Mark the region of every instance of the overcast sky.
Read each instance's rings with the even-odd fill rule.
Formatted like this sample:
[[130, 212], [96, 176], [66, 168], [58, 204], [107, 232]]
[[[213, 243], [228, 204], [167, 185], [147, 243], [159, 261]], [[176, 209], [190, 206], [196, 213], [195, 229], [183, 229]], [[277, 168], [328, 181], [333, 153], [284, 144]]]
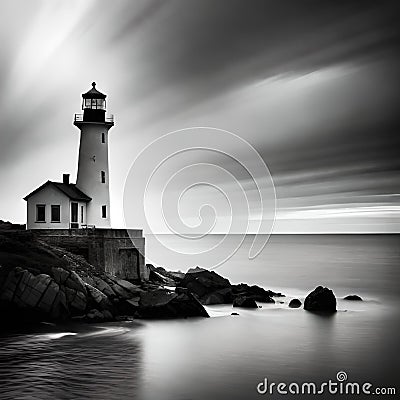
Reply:
[[168, 132], [192, 126], [210, 126], [231, 131], [248, 141], [261, 155], [268, 166], [276, 186], [277, 204], [276, 232], [344, 231], [351, 232], [399, 231], [400, 227], [399, 88], [399, 1], [351, 1], [297, 0], [285, 1], [204, 0], [28, 1], [2, 1], [0, 84], [0, 180], [1, 186], [0, 219], [25, 223], [25, 195], [47, 180], [60, 180], [63, 173], [69, 172], [75, 181], [79, 132], [72, 124], [73, 114], [80, 111], [82, 93], [88, 90], [92, 81], [96, 81], [98, 89], [108, 95], [108, 111], [115, 113], [116, 123], [110, 134], [110, 176], [113, 226], [123, 226], [122, 197], [124, 181], [133, 160], [150, 142]]

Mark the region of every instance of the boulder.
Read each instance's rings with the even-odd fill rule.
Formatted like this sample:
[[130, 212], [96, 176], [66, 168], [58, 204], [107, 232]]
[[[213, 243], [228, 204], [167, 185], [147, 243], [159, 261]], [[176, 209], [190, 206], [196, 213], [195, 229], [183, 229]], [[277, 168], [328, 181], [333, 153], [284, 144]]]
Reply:
[[116, 296], [115, 292], [113, 291], [111, 287], [107, 282], [100, 278], [99, 277], [95, 277], [94, 280], [94, 285], [91, 285], [95, 287], [111, 299], [112, 298]]
[[224, 278], [213, 271], [203, 270], [205, 271], [186, 273], [179, 286], [188, 288], [189, 290], [199, 298], [201, 298], [208, 294], [214, 292], [219, 289], [230, 288], [231, 285], [228, 279]]
[[[100, 311], [97, 309], [91, 309], [86, 315], [86, 320], [89, 322], [102, 322], [106, 320], [107, 320], [107, 316], [109, 316], [107, 313], [105, 316], [104, 312]], [[111, 317], [111, 321], [113, 319], [112, 315], [110, 313]]]
[[70, 273], [67, 279], [65, 280], [64, 285], [68, 288], [84, 293], [86, 293], [85, 283], [75, 271], [70, 271]]
[[344, 297], [344, 300], [355, 301], [362, 301], [362, 298], [360, 296], [356, 295], [348, 295]]
[[65, 269], [57, 267], [53, 267], [52, 270], [52, 274], [54, 281], [60, 285], [65, 285], [65, 283], [69, 277], [70, 275], [70, 271], [66, 271]]
[[299, 299], [293, 299], [290, 301], [288, 306], [291, 308], [297, 308], [301, 307], [302, 303]]
[[134, 297], [130, 299], [129, 299], [125, 301], [131, 305], [131, 306], [135, 307], [139, 307], [140, 297], [139, 295], [138, 297]]
[[242, 296], [239, 296], [235, 298], [233, 302], [233, 307], [252, 308], [258, 308], [258, 305], [257, 305], [255, 300], [254, 299]]
[[69, 309], [71, 309], [71, 308], [76, 311], [81, 312], [86, 310], [87, 303], [87, 299], [85, 293], [72, 289], [68, 287], [66, 287], [62, 289], [64, 289], [66, 296]]
[[199, 301], [190, 293], [185, 293], [181, 291], [180, 294], [161, 289], [160, 289], [154, 291], [141, 293], [140, 297], [139, 308], [137, 312], [141, 318], [155, 318], [159, 319], [178, 318], [195, 317], [199, 316], [204, 317], [208, 317], [208, 314]]
[[22, 276], [23, 275], [29, 271], [26, 271], [21, 268], [17, 267], [7, 273], [4, 273], [3, 282], [1, 289], [0, 296], [0, 300], [9, 302], [13, 302], [15, 292]]
[[232, 285], [232, 293], [234, 297], [245, 297], [254, 299], [255, 301], [269, 303], [275, 303], [271, 296], [275, 296], [275, 293], [269, 290], [266, 290], [256, 285], [249, 286], [249, 285], [242, 283], [237, 285]]
[[221, 304], [232, 304], [233, 300], [232, 290], [229, 286], [229, 288], [220, 289], [216, 291], [206, 295], [201, 299], [201, 302], [206, 305]]
[[[50, 280], [45, 290], [44, 291], [40, 300], [36, 306], [39, 310], [45, 313], [52, 313], [53, 304], [54, 304], [60, 290], [58, 285], [47, 275], [44, 275], [49, 278], [50, 278]], [[40, 275], [35, 278], [42, 276]]]
[[119, 279], [115, 281], [115, 282], [124, 289], [133, 294], [143, 291], [139, 286], [135, 285], [128, 281], [120, 279]]
[[114, 293], [114, 295], [121, 299], [123, 299], [125, 300], [133, 297], [134, 295], [133, 293], [125, 289], [121, 286], [116, 283], [114, 283], [111, 287]]
[[91, 298], [96, 305], [98, 309], [103, 310], [111, 310], [112, 308], [112, 304], [108, 297], [102, 292], [96, 288], [88, 284], [86, 284], [86, 288], [90, 298]]
[[304, 309], [308, 311], [322, 312], [326, 312], [328, 313], [332, 312], [336, 312], [336, 298], [332, 290], [325, 287], [319, 286], [308, 294], [305, 300], [304, 305]]
[[171, 292], [167, 290], [159, 289], [161, 290], [157, 290], [149, 292], [143, 292], [140, 296], [140, 307], [157, 307], [165, 305], [175, 298], [177, 298], [178, 294]]

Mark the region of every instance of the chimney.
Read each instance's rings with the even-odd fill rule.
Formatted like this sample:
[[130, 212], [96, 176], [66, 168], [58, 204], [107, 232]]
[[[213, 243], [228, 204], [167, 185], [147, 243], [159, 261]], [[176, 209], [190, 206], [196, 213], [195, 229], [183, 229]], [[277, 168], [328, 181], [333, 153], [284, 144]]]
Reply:
[[65, 184], [69, 184], [69, 178], [70, 174], [63, 174], [63, 183]]

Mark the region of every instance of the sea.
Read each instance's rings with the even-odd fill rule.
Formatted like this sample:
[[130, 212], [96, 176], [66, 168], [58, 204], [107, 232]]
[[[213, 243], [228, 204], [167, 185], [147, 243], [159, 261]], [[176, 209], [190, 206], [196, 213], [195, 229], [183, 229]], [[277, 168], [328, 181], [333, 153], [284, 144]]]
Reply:
[[[249, 251], [254, 239], [251, 234], [245, 237], [239, 249], [221, 264], [214, 251], [206, 266], [200, 264], [195, 252], [188, 257], [171, 256], [169, 251], [162, 252], [154, 243], [160, 238], [147, 237], [146, 251], [150, 260], [162, 260], [163, 267], [183, 271], [194, 266], [215, 267], [215, 271], [235, 283], [245, 282], [284, 293], [286, 297], [276, 298], [276, 304], [259, 304], [259, 309], [241, 309], [226, 305], [207, 306], [211, 318], [194, 318], [178, 320], [139, 321], [83, 325], [75, 324], [61, 325], [43, 324], [37, 327], [0, 334], [0, 399], [105, 399], [186, 400], [296, 398], [397, 398], [400, 388], [400, 235], [272, 235], [257, 258], [249, 259]], [[318, 285], [328, 286], [337, 296], [338, 312], [332, 315], [321, 315], [287, 307], [292, 297], [302, 300]], [[230, 241], [235, 242], [237, 238], [227, 238], [223, 242], [221, 252], [231, 254]], [[173, 235], [163, 239], [164, 246], [173, 248], [178, 241]], [[344, 301], [343, 296], [355, 293], [363, 298], [362, 302]], [[220, 243], [220, 238], [212, 237], [209, 244]]]

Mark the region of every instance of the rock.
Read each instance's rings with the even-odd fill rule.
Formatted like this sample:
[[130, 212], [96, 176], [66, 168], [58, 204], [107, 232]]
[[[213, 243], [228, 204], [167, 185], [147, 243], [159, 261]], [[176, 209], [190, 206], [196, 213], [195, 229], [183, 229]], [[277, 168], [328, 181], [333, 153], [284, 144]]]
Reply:
[[199, 316], [208, 317], [208, 314], [199, 301], [190, 293], [176, 293], [161, 289], [153, 291], [141, 293], [138, 312], [138, 315], [143, 318], [155, 318], [159, 319], [174, 318], [182, 318]]
[[109, 310], [103, 310], [102, 313], [104, 317], [104, 320], [109, 321], [115, 320], [114, 319], [114, 318], [112, 314]]
[[[45, 313], [51, 313], [52, 308], [55, 301], [58, 295], [59, 290], [59, 286], [47, 275], [44, 276], [50, 278], [50, 280], [46, 288], [43, 293], [41, 298], [39, 302], [36, 306], [39, 310]], [[38, 275], [36, 278], [40, 277], [42, 275]]]
[[135, 297], [127, 300], [125, 301], [134, 307], [139, 307], [139, 305], [140, 297], [138, 297], [140, 296], [136, 297]]
[[288, 306], [291, 308], [297, 308], [301, 307], [302, 303], [299, 299], [293, 299], [290, 301]]
[[235, 298], [233, 302], [233, 307], [252, 308], [258, 308], [258, 305], [257, 305], [255, 300], [254, 299], [242, 296], [239, 296]]
[[100, 311], [96, 309], [92, 309], [87, 313], [86, 317], [89, 322], [99, 322], [104, 321], [104, 314]]
[[76, 311], [86, 311], [87, 301], [86, 295], [83, 292], [72, 289], [66, 286], [64, 290], [66, 295], [68, 306], [71, 310], [71, 308], [75, 310]]
[[201, 267], [197, 266], [193, 268], [191, 268], [186, 272], [189, 273], [196, 273], [206, 271], [208, 270], [205, 269]]
[[240, 296], [241, 297], [245, 297], [254, 299], [256, 301], [268, 303], [275, 303], [271, 296], [275, 295], [275, 293], [269, 290], [266, 290], [256, 285], [249, 286], [249, 285], [242, 283], [238, 285], [232, 285], [232, 292], [234, 297]]
[[204, 297], [206, 295], [216, 291], [217, 290], [226, 288], [230, 288], [231, 284], [230, 284], [229, 280], [224, 278], [213, 271], [203, 270], [205, 271], [186, 273], [184, 279], [180, 282], [180, 286], [188, 288], [191, 292], [200, 298]]
[[133, 297], [134, 295], [133, 293], [125, 289], [116, 283], [114, 283], [111, 287], [115, 295], [120, 298], [125, 300]]
[[145, 307], [157, 307], [165, 305], [178, 296], [176, 293], [160, 289], [162, 290], [158, 290], [149, 292], [145, 292], [140, 295], [140, 306]]
[[356, 295], [348, 295], [344, 297], [344, 300], [357, 301], [362, 301], [362, 298], [360, 296]]
[[66, 319], [69, 315], [69, 310], [67, 302], [66, 296], [63, 290], [59, 289], [57, 296], [54, 301], [51, 314], [53, 319], [61, 319], [59, 318]]
[[319, 286], [307, 295], [304, 304], [304, 309], [308, 311], [325, 312], [336, 312], [336, 298], [332, 290], [325, 287]]
[[86, 275], [85, 276], [81, 276], [81, 277], [85, 284], [88, 284], [94, 287], [96, 287], [96, 282], [94, 278], [95, 277], [93, 277]]
[[175, 286], [177, 282], [180, 282], [183, 278], [185, 274], [179, 271], [168, 271], [164, 268], [160, 266], [156, 267], [151, 264], [146, 264], [146, 266], [149, 270], [149, 279], [152, 281], [160, 282], [170, 286]]
[[73, 289], [76, 291], [83, 292], [81, 293], [86, 293], [85, 283], [84, 282], [75, 271], [71, 271], [68, 277], [65, 281], [64, 285], [68, 288]]
[[112, 310], [113, 307], [111, 302], [109, 298], [102, 292], [96, 288], [88, 284], [86, 284], [87, 291], [90, 297], [96, 305], [98, 309], [102, 310], [100, 311], [107, 310]]
[[233, 301], [232, 289], [230, 287], [228, 288], [220, 289], [216, 291], [206, 295], [201, 299], [201, 302], [206, 305], [221, 304], [231, 304]]
[[21, 268], [17, 267], [7, 273], [4, 273], [5, 279], [3, 276], [3, 283], [1, 289], [0, 296], [0, 300], [6, 301], [8, 302], [12, 302], [14, 298], [14, 294], [17, 288], [19, 282], [22, 276], [26, 272]]
[[52, 269], [52, 274], [55, 281], [57, 283], [60, 285], [65, 285], [66, 280], [68, 279], [70, 275], [70, 271], [67, 271], [62, 268], [56, 267], [58, 268], [54, 267]]
[[180, 271], [169, 271], [169, 276], [176, 282], [180, 282], [184, 277], [185, 275], [186, 274]]
[[115, 320], [111, 312], [107, 310], [99, 311], [101, 310], [95, 309], [91, 309], [86, 315], [86, 320], [89, 322], [100, 322], [113, 321]]
[[[1, 300], [4, 300], [18, 307], [20, 311], [16, 311], [20, 314], [21, 319], [26, 317], [29, 312], [34, 315], [39, 319], [56, 319], [66, 316], [68, 312], [68, 308], [66, 304], [64, 293], [60, 293], [60, 286], [48, 275], [44, 274], [40, 274], [36, 276], [27, 270], [16, 268], [9, 272], [6, 280], [4, 280], [1, 295]], [[27, 311], [23, 311], [25, 308]]]
[[124, 289], [131, 293], [135, 294], [142, 291], [142, 289], [136, 285], [135, 285], [128, 281], [120, 279], [119, 279], [115, 281], [117, 282], [116, 283]]
[[94, 285], [91, 285], [95, 287], [103, 293], [110, 298], [112, 298], [116, 296], [115, 292], [114, 292], [109, 284], [102, 279], [98, 277], [94, 278]]

